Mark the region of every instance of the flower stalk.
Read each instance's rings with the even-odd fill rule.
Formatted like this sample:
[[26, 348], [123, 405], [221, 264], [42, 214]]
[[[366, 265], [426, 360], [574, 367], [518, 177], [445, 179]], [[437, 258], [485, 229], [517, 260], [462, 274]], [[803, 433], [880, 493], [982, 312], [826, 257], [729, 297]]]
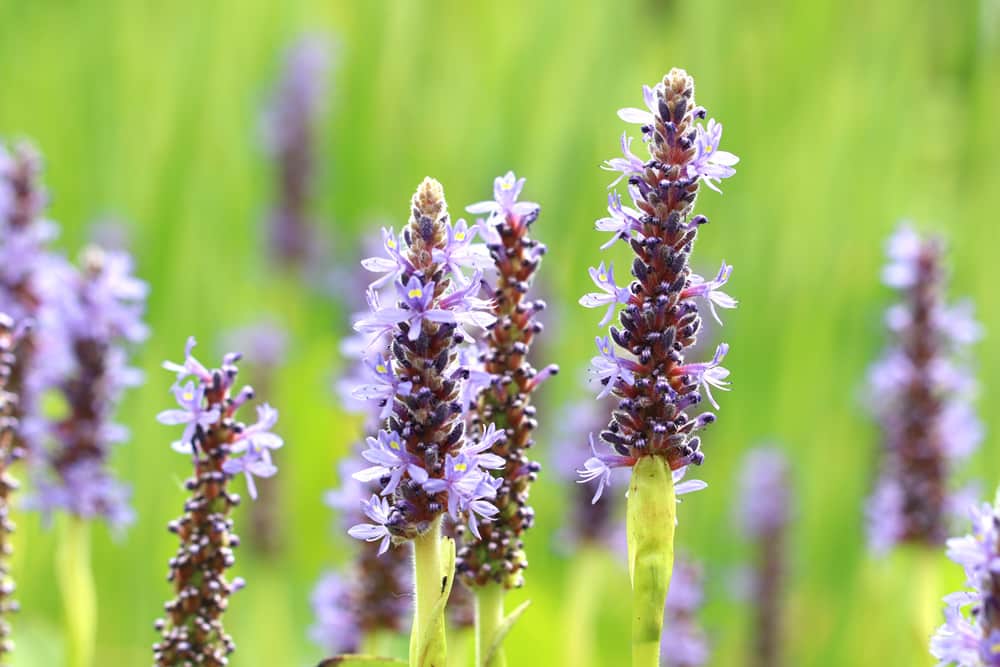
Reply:
[[[441, 517], [437, 517], [427, 532], [413, 540], [415, 609], [410, 645], [410, 664], [431, 667], [444, 667], [447, 663], [447, 649], [444, 610], [453, 580], [454, 556], [454, 541], [441, 539]], [[447, 566], [441, 553], [451, 554]]]
[[17, 422], [15, 414], [18, 397], [7, 388], [12, 367], [16, 362], [16, 352], [23, 332], [6, 314], [0, 313], [0, 663], [5, 661], [14, 648], [8, 616], [18, 610], [18, 604], [12, 597], [15, 587], [10, 568], [10, 558], [13, 552], [11, 539], [15, 526], [10, 518], [11, 508], [11, 495], [18, 487], [18, 483], [9, 473], [9, 468], [21, 455], [21, 450], [15, 444]]
[[79, 516], [68, 516], [61, 522], [59, 545], [56, 555], [57, 579], [62, 596], [66, 631], [66, 664], [70, 667], [89, 667], [93, 665], [98, 613], [96, 588], [91, 564], [90, 533], [90, 523]]
[[733, 176], [738, 157], [719, 149], [723, 127], [712, 119], [705, 126], [697, 122], [708, 114], [694, 102], [694, 80], [682, 70], [673, 69], [654, 87], [643, 87], [646, 109], [620, 109], [620, 118], [639, 125], [651, 159], [643, 161], [630, 151], [631, 139], [624, 133], [621, 144], [623, 157], [608, 161], [604, 167], [620, 174], [612, 186], [626, 178], [633, 207], [623, 205], [618, 192], [609, 194], [608, 217], [597, 220], [596, 229], [613, 233], [605, 248], [621, 240], [633, 250], [632, 281], [627, 287], [617, 285], [613, 265], [602, 263], [589, 273], [598, 290], [582, 296], [581, 306], [604, 309], [601, 327], [621, 308], [608, 336], [597, 336], [598, 355], [592, 360], [591, 377], [601, 388], [599, 397], [614, 395], [619, 405], [600, 437], [612, 452], [599, 451], [591, 438], [593, 454], [579, 471], [583, 481], [597, 481], [596, 503], [617, 467], [633, 467], [627, 513], [630, 575], [633, 587], [633, 665], [653, 667], [658, 661], [662, 614], [672, 566], [676, 496], [705, 487], [700, 481], [678, 484], [687, 466], [704, 462], [699, 431], [715, 421], [712, 411], [691, 416], [686, 412], [705, 399], [718, 410], [712, 389], [729, 390], [728, 370], [721, 364], [730, 347], [721, 343], [711, 361], [690, 363], [684, 357], [701, 328], [699, 301], [717, 318], [717, 308], [734, 308], [737, 301], [721, 290], [732, 274], [725, 262], [713, 281], [691, 272], [690, 257], [701, 226], [708, 220], [693, 211], [701, 183], [717, 191], [719, 180]]

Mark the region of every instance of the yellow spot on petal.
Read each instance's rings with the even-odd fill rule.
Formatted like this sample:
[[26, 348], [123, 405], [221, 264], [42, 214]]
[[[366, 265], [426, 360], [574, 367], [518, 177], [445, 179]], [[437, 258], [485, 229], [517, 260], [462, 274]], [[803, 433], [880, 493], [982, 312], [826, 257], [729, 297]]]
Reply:
[[506, 191], [507, 190], [511, 190], [515, 184], [512, 182], [505, 181], [501, 183], [501, 189]]
[[466, 236], [465, 232], [460, 232], [455, 233], [455, 239], [459, 241], [464, 241], [466, 237]]
[[195, 395], [191, 392], [184, 392], [182, 396], [183, 400], [188, 401], [189, 401], [193, 400], [194, 396]]
[[456, 471], [461, 472], [465, 472], [467, 469], [467, 464], [463, 463], [459, 463], [454, 466], [454, 467]]
[[710, 145], [706, 148], [706, 154], [709, 153], [713, 152], [714, 148]]
[[401, 446], [398, 440], [392, 439], [389, 444], [390, 448], [397, 451], [401, 450]]
[[391, 249], [395, 249], [397, 244], [396, 245], [396, 241], [392, 238], [389, 238], [387, 242], [387, 247]]
[[388, 370], [384, 364], [378, 364], [376, 367], [376, 371], [379, 373], [384, 373]]
[[608, 279], [607, 274], [602, 274], [599, 274], [599, 280], [602, 282], [607, 282]]
[[408, 291], [408, 297], [412, 299], [415, 298], [422, 298], [423, 294], [423, 290], [420, 288], [415, 288]]

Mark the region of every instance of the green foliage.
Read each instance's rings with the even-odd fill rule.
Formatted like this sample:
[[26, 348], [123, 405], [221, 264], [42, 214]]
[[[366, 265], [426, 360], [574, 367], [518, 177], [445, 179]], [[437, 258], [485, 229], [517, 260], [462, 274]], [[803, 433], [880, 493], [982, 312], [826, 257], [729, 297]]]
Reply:
[[[232, 661], [243, 667], [316, 664], [324, 655], [307, 641], [309, 589], [323, 568], [349, 558], [348, 538], [338, 533], [320, 496], [335, 483], [334, 463], [360, 434], [328, 390], [348, 313], [291, 277], [268, 272], [259, 232], [270, 198], [272, 173], [258, 143], [258, 111], [284, 46], [305, 30], [337, 34], [341, 47], [330, 110], [323, 122], [323, 168], [316, 210], [342, 261], [352, 261], [362, 234], [375, 234], [380, 220], [403, 224], [412, 188], [428, 173], [445, 183], [454, 212], [489, 195], [493, 176], [512, 168], [529, 179], [525, 196], [544, 205], [536, 234], [551, 247], [544, 274], [550, 356], [564, 371], [542, 390], [537, 456], [546, 462], [559, 401], [582, 395], [578, 380], [591, 353], [597, 318], [576, 305], [603, 238], [590, 230], [603, 213], [608, 175], [596, 167], [617, 151], [617, 107], [639, 105], [641, 87], [677, 64], [696, 76], [699, 102], [726, 125], [724, 147], [743, 158], [723, 197], [706, 192], [697, 206], [709, 217], [694, 258], [706, 272], [724, 258], [736, 266], [730, 292], [742, 302], [724, 327], [734, 388], [705, 438], [706, 466], [692, 473], [711, 485], [679, 506], [678, 548], [705, 560], [710, 575], [705, 622], [714, 641], [713, 665], [741, 664], [747, 643], [748, 607], [730, 595], [728, 574], [747, 556], [730, 524], [740, 451], [763, 438], [778, 438], [792, 455], [798, 496], [791, 562], [788, 665], [930, 664], [924, 642], [894, 642], [910, 627], [906, 565], [872, 563], [864, 548], [861, 503], [870, 482], [875, 440], [857, 389], [881, 342], [881, 309], [889, 296], [877, 283], [883, 239], [902, 215], [950, 234], [956, 291], [975, 297], [988, 332], [1000, 332], [1000, 269], [995, 257], [1000, 90], [995, 0], [940, 5], [914, 2], [657, 0], [584, 3], [562, 0], [363, 2], [224, 0], [208, 3], [0, 1], [0, 136], [31, 136], [47, 156], [53, 218], [63, 225], [62, 247], [75, 255], [93, 220], [108, 215], [128, 221], [140, 272], [153, 286], [149, 317], [154, 333], [140, 360], [149, 381], [126, 401], [121, 417], [134, 435], [114, 463], [134, 485], [138, 523], [118, 540], [99, 527], [92, 536], [99, 611], [96, 665], [148, 665], [156, 618], [168, 593], [165, 564], [177, 545], [164, 524], [181, 512], [189, 461], [168, 448], [174, 434], [153, 420], [171, 402], [160, 360], [179, 357], [188, 333], [214, 349], [221, 330], [270, 312], [289, 324], [293, 354], [267, 399], [281, 409], [280, 496], [284, 549], [277, 558], [256, 556], [246, 544], [237, 550], [236, 572], [249, 586], [233, 597], [226, 623], [239, 647]], [[571, 568], [556, 543], [568, 497], [548, 465], [533, 492], [538, 526], [527, 535], [527, 585], [509, 600], [533, 599], [531, 617], [504, 646], [510, 665], [562, 665]], [[36, 516], [18, 512], [14, 570], [23, 610], [14, 620], [15, 666], [61, 664], [61, 606], [53, 578], [56, 537]], [[628, 574], [609, 557], [595, 580], [594, 665], [618, 664], [629, 644]], [[1000, 355], [982, 354], [983, 406], [998, 404]], [[992, 441], [975, 460], [972, 474], [993, 485], [1000, 451]], [[960, 585], [961, 574], [939, 557], [940, 595]], [[235, 517], [239, 533], [246, 535], [248, 498]], [[899, 649], [885, 661], [876, 659], [888, 637]], [[989, 432], [996, 432], [1000, 412], [985, 409]], [[362, 285], [347, 282], [335, 291], [361, 293]]]

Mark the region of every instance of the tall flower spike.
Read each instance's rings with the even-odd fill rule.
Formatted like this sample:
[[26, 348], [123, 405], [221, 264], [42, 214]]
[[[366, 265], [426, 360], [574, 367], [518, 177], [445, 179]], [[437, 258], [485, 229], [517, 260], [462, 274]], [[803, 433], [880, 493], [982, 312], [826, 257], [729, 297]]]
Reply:
[[755, 558], [752, 567], [750, 598], [754, 606], [754, 646], [752, 663], [760, 667], [772, 667], [783, 664], [781, 653], [784, 582], [786, 571], [787, 528], [790, 519], [792, 503], [788, 462], [780, 450], [773, 448], [759, 448], [750, 451], [745, 457], [741, 470], [739, 501], [736, 518], [742, 531], [753, 544]]
[[275, 163], [277, 174], [277, 202], [269, 218], [270, 247], [277, 260], [287, 266], [302, 265], [310, 256], [315, 240], [309, 212], [315, 179], [317, 146], [316, 123], [327, 94], [326, 80], [331, 57], [329, 44], [321, 38], [313, 36], [300, 39], [287, 52], [281, 77], [275, 87], [271, 101], [263, 116], [264, 143]]
[[396, 275], [396, 303], [383, 305], [373, 289], [368, 290], [370, 313], [355, 322], [355, 330], [371, 335], [372, 354], [379, 354], [383, 335], [389, 339], [387, 366], [381, 377], [395, 387], [394, 395], [377, 396], [389, 416], [361, 456], [374, 465], [355, 473], [356, 480], [377, 482], [380, 491], [362, 504], [368, 520], [351, 527], [348, 534], [378, 545], [381, 553], [393, 544], [413, 539], [416, 602], [410, 648], [411, 664], [436, 664], [446, 659], [444, 619], [439, 599], [451, 592], [454, 541], [441, 541], [441, 519], [446, 512], [455, 522], [467, 522], [473, 533], [498, 513], [493, 503], [500, 481], [488, 473], [500, 463], [484, 451], [492, 443], [468, 442], [462, 417], [463, 385], [469, 373], [460, 363], [460, 347], [468, 337], [466, 328], [491, 326], [495, 320], [488, 302], [477, 297], [482, 277], [478, 272], [468, 281], [453, 274], [462, 270], [452, 249], [467, 242], [450, 223], [443, 190], [439, 182], [428, 178], [421, 183], [412, 200], [410, 219], [391, 255], [399, 267], [385, 272]]
[[11, 629], [6, 619], [9, 614], [17, 611], [18, 605], [12, 598], [15, 587], [9, 568], [9, 564], [12, 551], [11, 536], [15, 527], [10, 517], [10, 496], [19, 486], [8, 471], [11, 464], [21, 456], [21, 452], [14, 442], [16, 426], [16, 404], [18, 397], [6, 389], [16, 357], [15, 352], [21, 332], [7, 315], [0, 313], [0, 662], [5, 662], [5, 658], [15, 647], [10, 639]]
[[694, 344], [701, 327], [698, 299], [704, 296], [711, 304], [729, 307], [737, 305], [727, 294], [711, 299], [712, 293], [729, 279], [732, 267], [725, 264], [716, 279], [708, 282], [691, 272], [689, 258], [704, 217], [692, 215], [703, 167], [696, 162], [704, 135], [716, 132], [714, 123], [707, 130], [695, 121], [705, 117], [705, 110], [695, 105], [693, 80], [682, 70], [674, 69], [656, 87], [644, 87], [644, 99], [649, 111], [625, 109], [618, 114], [627, 121], [640, 123], [650, 159], [640, 171], [636, 160], [628, 172], [628, 191], [636, 208], [622, 207], [617, 193], [612, 192], [612, 218], [598, 221], [598, 230], [611, 231], [628, 244], [636, 256], [632, 264], [633, 281], [627, 288], [611, 287], [610, 273], [592, 269], [593, 279], [608, 295], [595, 304], [596, 293], [583, 298], [587, 305], [623, 305], [618, 324], [611, 327], [609, 338], [597, 337], [600, 356], [593, 359], [592, 379], [601, 389], [601, 395], [612, 394], [620, 401], [609, 425], [599, 436], [614, 450], [608, 462], [628, 466], [644, 456], [663, 456], [672, 471], [703, 460], [696, 431], [715, 420], [711, 412], [692, 417], [685, 412], [705, 399], [715, 404], [710, 388], [728, 389], [728, 370], [720, 364], [729, 347], [720, 345], [713, 360], [705, 363], [685, 363], [684, 352]]
[[128, 440], [128, 430], [123, 426], [112, 422], [112, 418], [123, 393], [141, 382], [141, 372], [128, 366], [128, 347], [144, 341], [148, 333], [142, 318], [148, 286], [133, 275], [132, 259], [126, 252], [108, 252], [91, 245], [82, 254], [82, 265], [69, 282], [60, 309], [63, 330], [73, 354], [73, 368], [58, 385], [69, 413], [52, 428], [53, 445], [44, 452], [44, 465], [36, 466], [35, 493], [29, 503], [44, 512], [63, 511], [84, 519], [102, 518], [117, 528], [132, 522], [133, 513], [129, 505], [130, 489], [117, 481], [107, 468], [112, 445]]
[[229, 490], [231, 479], [239, 473], [245, 474], [250, 495], [255, 496], [253, 476], [271, 476], [277, 471], [271, 460], [270, 451], [282, 445], [282, 440], [272, 432], [278, 413], [266, 404], [258, 407], [258, 421], [248, 426], [236, 420], [236, 412], [254, 394], [248, 387], [234, 393], [239, 354], [227, 354], [220, 369], [207, 369], [192, 356], [193, 338], [188, 343], [184, 364], [164, 363], [167, 369], [179, 373], [178, 382], [192, 380], [174, 389], [179, 408], [161, 412], [156, 419], [165, 425], [186, 425], [184, 447], [174, 447], [193, 459], [195, 474], [184, 483], [191, 496], [185, 503], [183, 517], [169, 523], [168, 529], [179, 537], [180, 544], [176, 556], [170, 560], [169, 580], [176, 596], [165, 605], [166, 617], [157, 621], [156, 627], [163, 637], [153, 648], [155, 664], [164, 667], [186, 664], [195, 664], [219, 667], [230, 664], [228, 657], [236, 646], [224, 629], [222, 618], [231, 594], [243, 586], [242, 579], [227, 580], [225, 572], [235, 563], [233, 549], [239, 544], [230, 514], [241, 498]]
[[698, 299], [710, 298], [713, 289], [729, 278], [728, 268], [706, 289], [704, 280], [692, 273], [689, 260], [700, 228], [707, 220], [693, 211], [701, 181], [713, 188], [718, 180], [733, 175], [736, 157], [718, 149], [721, 126], [710, 120], [707, 128], [696, 122], [707, 114], [694, 100], [694, 80], [681, 69], [672, 69], [657, 86], [642, 88], [646, 110], [631, 108], [618, 111], [622, 120], [639, 124], [650, 159], [642, 164], [630, 153], [628, 138], [622, 140], [625, 159], [608, 165], [627, 176], [628, 190], [634, 208], [622, 205], [619, 193], [609, 193], [609, 217], [596, 221], [597, 230], [614, 233], [604, 249], [620, 239], [635, 253], [631, 266], [633, 280], [626, 290], [601, 279], [600, 266], [594, 280], [608, 296], [589, 294], [580, 302], [588, 306], [608, 304], [612, 315], [620, 304], [617, 324], [611, 326], [609, 338], [597, 337], [600, 356], [593, 359], [592, 380], [601, 386], [600, 396], [613, 395], [620, 403], [599, 437], [612, 451], [596, 448], [579, 471], [583, 481], [597, 482], [597, 500], [617, 467], [632, 467], [627, 510], [627, 530], [633, 595], [632, 657], [634, 667], [651, 667], [659, 662], [662, 611], [672, 570], [676, 495], [704, 486], [693, 481], [675, 485], [689, 464], [701, 464], [704, 458], [696, 432], [716, 420], [714, 413], [687, 414], [705, 398], [718, 410], [711, 388], [728, 389], [728, 370], [721, 365], [729, 346], [721, 344], [711, 362], [687, 363], [684, 355], [695, 342], [701, 327]]
[[[546, 248], [528, 234], [539, 213], [539, 205], [516, 201], [525, 179], [516, 179], [512, 172], [495, 180], [495, 213], [482, 223], [493, 231], [487, 235], [495, 241], [488, 245], [497, 276], [493, 290], [492, 313], [497, 320], [490, 328], [480, 357], [484, 371], [494, 379], [479, 395], [476, 413], [480, 422], [476, 430], [478, 444], [493, 440], [489, 452], [500, 458], [502, 464], [491, 473], [499, 484], [494, 503], [499, 511], [493, 521], [480, 526], [481, 538], [467, 534], [458, 554], [457, 571], [465, 583], [475, 587], [497, 582], [507, 589], [523, 585], [523, 570], [528, 565], [521, 535], [534, 523], [534, 512], [528, 503], [530, 485], [536, 478], [541, 465], [529, 459], [527, 450], [534, 444], [533, 432], [538, 427], [531, 395], [544, 380], [557, 372], [557, 366], [551, 365], [538, 372], [529, 360], [533, 339], [543, 328], [536, 315], [544, 308], [544, 302], [530, 299], [528, 295]], [[516, 182], [516, 191], [512, 194], [503, 186]], [[484, 424], [495, 424], [494, 430]]]
[[949, 307], [945, 301], [947, 273], [943, 266], [943, 244], [939, 238], [923, 238], [904, 222], [886, 245], [889, 262], [883, 273], [884, 283], [900, 291], [901, 302], [890, 307], [886, 320], [893, 341], [870, 372], [870, 404], [881, 429], [883, 449], [879, 476], [867, 508], [870, 546], [881, 554], [902, 541], [934, 546], [943, 543], [955, 503], [949, 480], [952, 470], [978, 447], [983, 431], [971, 405], [977, 388], [966, 348], [979, 337], [979, 327], [971, 317], [970, 306]]
[[930, 653], [939, 660], [939, 665], [955, 665], [959, 667], [992, 667], [1000, 663], [1000, 575], [996, 563], [1000, 555], [1000, 494], [992, 507], [989, 503], [972, 504], [967, 511], [972, 524], [972, 534], [947, 540], [947, 556], [964, 569], [967, 590], [953, 593], [945, 597], [945, 624], [940, 627], [930, 642]]

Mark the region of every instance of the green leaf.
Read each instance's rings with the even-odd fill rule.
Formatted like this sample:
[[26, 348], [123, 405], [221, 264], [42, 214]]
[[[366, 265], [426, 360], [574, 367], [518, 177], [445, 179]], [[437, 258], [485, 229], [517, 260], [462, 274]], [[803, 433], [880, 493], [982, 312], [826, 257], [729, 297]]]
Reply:
[[505, 617], [498, 627], [491, 641], [489, 649], [486, 658], [486, 664], [490, 664], [491, 661], [501, 648], [503, 641], [509, 633], [514, 625], [531, 603], [531, 600], [526, 600]]
[[665, 458], [658, 456], [643, 456], [634, 466], [630, 485], [627, 508], [627, 528], [630, 576], [632, 583], [632, 604], [633, 608], [632, 641], [633, 667], [658, 667], [660, 640], [662, 635], [664, 605], [673, 569], [676, 501], [671, 472]]
[[405, 667], [408, 663], [396, 659], [362, 655], [340, 655], [323, 661], [316, 667], [349, 667], [356, 665], [363, 667]]

